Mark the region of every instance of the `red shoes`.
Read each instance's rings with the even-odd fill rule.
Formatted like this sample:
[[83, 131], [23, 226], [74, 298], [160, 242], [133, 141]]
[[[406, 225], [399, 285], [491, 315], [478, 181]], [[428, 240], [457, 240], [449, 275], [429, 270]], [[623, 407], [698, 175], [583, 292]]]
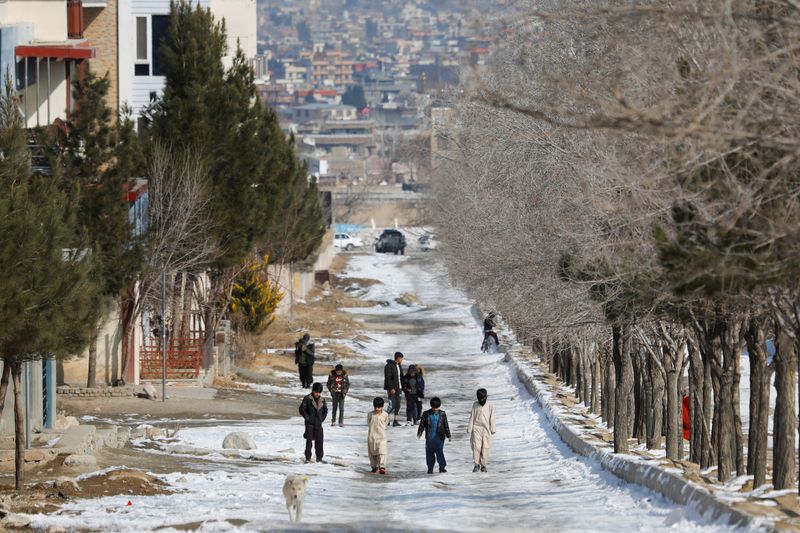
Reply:
[[380, 468], [378, 472], [380, 473], [378, 474], [385, 475], [386, 473], [386, 469], [384, 468]]

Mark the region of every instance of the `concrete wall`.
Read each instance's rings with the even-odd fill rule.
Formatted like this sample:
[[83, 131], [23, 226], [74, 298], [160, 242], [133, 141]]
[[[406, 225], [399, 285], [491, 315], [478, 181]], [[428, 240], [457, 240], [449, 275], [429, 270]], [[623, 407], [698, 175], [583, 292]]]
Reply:
[[211, 0], [210, 8], [212, 13], [217, 20], [224, 20], [227, 33], [227, 55], [222, 59], [226, 68], [230, 67], [238, 45], [249, 60], [257, 55], [257, 13], [255, 0]]
[[[121, 358], [121, 334], [118, 305], [111, 305], [107, 310], [99, 333], [97, 345], [97, 357], [96, 378], [98, 386], [109, 385], [115, 380], [121, 378], [122, 363]], [[88, 374], [88, 348], [80, 354], [70, 359], [58, 362], [58, 385], [68, 384], [75, 386], [86, 386]]]
[[118, 111], [118, 89], [119, 85], [117, 55], [118, 37], [117, 32], [118, 0], [107, 0], [107, 6], [103, 8], [84, 8], [84, 37], [89, 40], [96, 49], [96, 57], [90, 61], [90, 66], [96, 75], [101, 76], [107, 73], [110, 81], [109, 89], [106, 101], [116, 119]]
[[40, 41], [64, 41], [67, 37], [67, 17], [66, 0], [7, 0], [0, 2], [0, 22], [5, 25], [25, 22], [34, 24], [34, 39]]
[[[29, 363], [30, 367], [30, 398], [31, 430], [37, 431], [43, 428], [43, 400], [42, 361], [34, 361]], [[14, 431], [14, 403], [13, 382], [9, 376], [9, 384], [5, 401], [2, 417], [0, 417], [0, 435], [13, 435]], [[21, 397], [24, 413], [25, 389], [25, 377], [26, 373], [23, 366], [22, 392]], [[0, 362], [0, 369], [1, 371], [4, 363]]]
[[290, 313], [292, 303], [305, 299], [315, 285], [315, 272], [329, 269], [337, 250], [333, 246], [333, 230], [329, 230], [326, 234], [320, 247], [319, 255], [312, 268], [304, 271], [292, 269], [290, 265], [270, 265], [268, 270], [271, 279], [278, 282], [285, 295], [277, 308], [277, 315], [286, 316]]

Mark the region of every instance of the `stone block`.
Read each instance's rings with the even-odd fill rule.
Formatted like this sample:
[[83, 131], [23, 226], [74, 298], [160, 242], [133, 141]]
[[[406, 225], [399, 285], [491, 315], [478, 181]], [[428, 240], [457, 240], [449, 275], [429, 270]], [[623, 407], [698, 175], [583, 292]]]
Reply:
[[95, 457], [91, 455], [75, 454], [67, 456], [64, 460], [64, 465], [69, 467], [84, 466], [95, 466], [97, 461]]
[[96, 427], [91, 425], [79, 425], [68, 428], [59, 440], [55, 447], [63, 452], [66, 451], [73, 454], [83, 454], [93, 452], [95, 439]]
[[40, 462], [45, 459], [45, 455], [43, 451], [35, 449], [24, 450], [24, 460], [27, 462]]
[[232, 432], [226, 436], [222, 444], [223, 449], [255, 450], [256, 446], [251, 436], [245, 432]]

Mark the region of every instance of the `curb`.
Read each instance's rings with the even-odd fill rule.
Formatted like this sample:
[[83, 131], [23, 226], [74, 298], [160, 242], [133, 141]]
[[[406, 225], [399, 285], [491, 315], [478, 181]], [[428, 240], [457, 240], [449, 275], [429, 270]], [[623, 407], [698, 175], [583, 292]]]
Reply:
[[543, 386], [535, 377], [530, 366], [519, 360], [521, 353], [513, 349], [505, 351], [504, 360], [513, 367], [520, 381], [541, 407], [548, 420], [563, 441], [576, 453], [598, 462], [602, 468], [627, 482], [642, 486], [662, 495], [671, 501], [689, 507], [705, 519], [716, 521], [735, 527], [765, 527], [761, 523], [748, 514], [744, 513], [717, 499], [705, 489], [694, 484], [680, 476], [670, 473], [659, 467], [641, 462], [623, 455], [617, 455], [599, 448], [585, 441], [573, 429], [563, 422], [542, 393]]

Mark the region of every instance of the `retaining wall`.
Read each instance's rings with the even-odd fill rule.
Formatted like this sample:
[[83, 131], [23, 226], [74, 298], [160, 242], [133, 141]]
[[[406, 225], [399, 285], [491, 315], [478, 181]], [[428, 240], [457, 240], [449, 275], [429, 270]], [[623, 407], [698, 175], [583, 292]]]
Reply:
[[506, 352], [505, 359], [514, 369], [520, 381], [541, 407], [543, 412], [562, 440], [575, 452], [596, 461], [606, 470], [627, 482], [646, 487], [676, 503], [686, 505], [704, 518], [733, 526], [754, 526], [761, 525], [756, 519], [715, 498], [710, 492], [678, 475], [671, 473], [660, 467], [643, 461], [633, 456], [615, 454], [592, 444], [583, 439], [576, 428], [572, 427], [561, 418], [545, 393], [549, 386], [542, 381], [544, 374], [535, 361], [531, 360], [532, 355], [528, 349], [515, 343]]

